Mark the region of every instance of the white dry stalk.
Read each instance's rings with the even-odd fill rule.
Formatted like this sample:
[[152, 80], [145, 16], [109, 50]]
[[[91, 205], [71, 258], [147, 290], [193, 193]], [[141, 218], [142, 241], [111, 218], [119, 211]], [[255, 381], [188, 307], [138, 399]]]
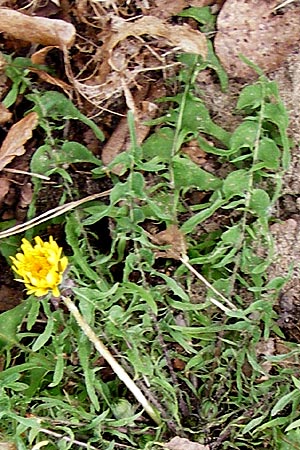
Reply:
[[275, 11], [288, 5], [289, 4], [290, 4], [296, 0], [287, 0], [283, 2], [279, 5], [274, 8], [273, 11]]
[[209, 300], [216, 306], [226, 313], [230, 311], [237, 311], [238, 309], [235, 305], [224, 296], [206, 280], [206, 278], [202, 275], [189, 263], [188, 258], [185, 254], [183, 257], [180, 257], [180, 261], [202, 282], [205, 286], [211, 290], [221, 299], [228, 305], [228, 307], [223, 305], [222, 303], [215, 299], [210, 297]]
[[69, 297], [64, 297], [63, 295], [62, 299], [79, 326], [85, 335], [92, 343], [101, 356], [105, 359], [119, 379], [123, 382], [148, 414], [157, 425], [161, 425], [161, 420], [157, 412], [153, 408], [142, 392], [119, 363], [115, 359], [108, 349], [98, 337], [89, 325], [85, 320], [76, 306]]
[[[90, 450], [98, 450], [97, 448], [89, 444], [84, 443], [84, 442], [73, 439], [67, 436], [65, 436], [60, 433], [55, 432], [44, 428], [40, 428], [39, 431], [45, 434], [56, 438], [67, 442], [72, 443], [72, 445], [77, 445], [81, 447], [86, 448]], [[31, 450], [39, 450], [37, 449], [41, 447], [36, 447], [39, 443], [34, 446]], [[44, 442], [46, 446], [50, 442], [48, 441], [41, 441]]]
[[42, 223], [52, 219], [61, 215], [85, 203], [93, 200], [99, 198], [107, 196], [111, 193], [111, 190], [109, 190], [99, 193], [93, 194], [82, 199], [65, 204], [52, 209], [22, 224], [17, 225], [1, 232], [0, 233], [0, 239], [1, 239], [17, 234], [21, 233]]
[[22, 174], [38, 178], [44, 180], [49, 181], [51, 180], [50, 177], [43, 175], [37, 173], [20, 170], [18, 169], [4, 168], [3, 171], [10, 173], [18, 174]]

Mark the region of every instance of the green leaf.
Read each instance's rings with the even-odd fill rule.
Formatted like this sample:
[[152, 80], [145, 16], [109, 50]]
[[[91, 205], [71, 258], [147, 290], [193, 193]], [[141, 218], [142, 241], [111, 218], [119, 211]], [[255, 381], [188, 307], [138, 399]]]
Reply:
[[158, 158], [159, 161], [166, 161], [166, 162], [170, 161], [173, 144], [175, 132], [172, 128], [163, 127], [150, 136], [143, 144], [142, 147], [143, 157], [147, 160], [155, 158]]
[[85, 256], [81, 250], [79, 246], [79, 237], [81, 233], [81, 228], [78, 222], [72, 214], [67, 217], [65, 230], [66, 232], [66, 240], [68, 244], [69, 244], [73, 251], [74, 256], [74, 260], [81, 269], [84, 274], [90, 279], [97, 283], [104, 281], [99, 279], [99, 274], [95, 272], [87, 261]]
[[17, 392], [21, 392], [27, 389], [28, 387], [28, 385], [24, 383], [16, 382], [14, 383], [12, 383], [7, 386], [8, 388], [13, 390]]
[[50, 338], [52, 334], [54, 326], [54, 321], [52, 317], [48, 317], [47, 324], [43, 333], [39, 335], [39, 336], [33, 345], [32, 350], [33, 352], [37, 352], [40, 348], [41, 349]]
[[299, 391], [300, 389], [300, 380], [296, 378], [296, 377], [292, 375], [292, 380], [295, 386]]
[[254, 215], [256, 215], [260, 217], [268, 217], [270, 214], [270, 209], [271, 203], [270, 198], [266, 191], [265, 191], [261, 189], [254, 189], [251, 195], [250, 204], [250, 209]]
[[202, 100], [190, 94], [188, 94], [185, 101], [185, 105], [184, 110], [182, 116], [182, 128], [188, 132], [198, 133], [199, 132], [203, 132], [214, 137], [227, 146], [229, 144], [230, 134], [222, 128], [213, 122], [211, 118], [208, 110]]
[[88, 162], [102, 167], [102, 162], [92, 154], [92, 153], [88, 148], [81, 144], [76, 142], [68, 141], [63, 144], [60, 151], [58, 153], [58, 158], [57, 162], [60, 163], [70, 164], [82, 162]]
[[108, 206], [99, 202], [98, 201], [98, 204], [95, 208], [94, 206], [90, 207], [84, 208], [85, 213], [89, 214], [88, 215], [86, 219], [84, 219], [83, 224], [86, 225], [91, 225], [99, 221], [103, 218], [110, 215], [110, 214], [113, 209], [110, 205]]
[[287, 405], [295, 400], [300, 398], [300, 393], [298, 390], [294, 390], [283, 396], [278, 400], [274, 406], [271, 411], [271, 416], [275, 416], [276, 415], [284, 409]]
[[208, 52], [206, 62], [206, 66], [214, 70], [216, 73], [219, 79], [221, 87], [221, 89], [223, 92], [227, 90], [228, 86], [228, 76], [221, 63], [220, 62], [219, 58], [215, 54], [212, 42], [209, 40], [207, 40], [207, 44]]
[[42, 94], [31, 94], [27, 95], [27, 98], [35, 103], [35, 105], [32, 111], [36, 111], [41, 118], [48, 117], [56, 120], [67, 119], [72, 119], [79, 120], [83, 123], [90, 127], [93, 131], [95, 135], [100, 141], [104, 141], [104, 134], [93, 121], [89, 119], [78, 110], [69, 99], [62, 94], [58, 92], [54, 91], [48, 91]]
[[[118, 402], [112, 405], [112, 410], [117, 420], [119, 419], [123, 419], [130, 418], [132, 421], [133, 415], [134, 417], [135, 410], [134, 406], [128, 401], [125, 399], [120, 399]], [[140, 416], [141, 413], [137, 415]]]
[[151, 273], [161, 278], [165, 281], [167, 286], [173, 291], [173, 293], [183, 300], [190, 303], [190, 299], [188, 295], [175, 280], [168, 276], [162, 273], [153, 270]]
[[117, 203], [121, 200], [126, 199], [130, 193], [130, 186], [128, 180], [127, 181], [123, 183], [119, 182], [112, 188], [110, 195], [110, 201], [111, 205], [115, 205]]
[[266, 137], [262, 137], [259, 144], [258, 152], [258, 156], [259, 160], [264, 162], [264, 167], [268, 169], [275, 170], [277, 170], [280, 166], [280, 151], [274, 140]]
[[85, 336], [81, 336], [81, 337], [78, 343], [78, 354], [82, 368], [83, 368], [86, 388], [90, 399], [95, 409], [98, 411], [100, 407], [97, 395], [95, 389], [95, 374], [90, 365], [90, 359], [91, 347], [90, 343]]
[[3, 105], [7, 108], [9, 108], [15, 103], [17, 98], [20, 91], [19, 87], [20, 83], [21, 82], [14, 82], [10, 90], [6, 96], [3, 101]]
[[34, 297], [32, 295], [31, 300], [32, 298], [31, 304], [30, 311], [29, 309], [27, 320], [27, 330], [31, 330], [37, 319], [39, 314], [40, 308], [41, 303]]
[[192, 161], [186, 157], [176, 155], [173, 159], [173, 166], [175, 186], [177, 189], [195, 187], [200, 190], [206, 191], [213, 190], [221, 186], [222, 182], [220, 179], [202, 169], [196, 164]]
[[[296, 428], [299, 428], [300, 430], [300, 419], [297, 419], [297, 420], [291, 423], [285, 430], [285, 432], [287, 432]], [[300, 433], [298, 437], [299, 439], [300, 437]], [[299, 442], [298, 440], [297, 443]]]
[[235, 195], [244, 196], [249, 187], [249, 183], [250, 175], [248, 171], [242, 169], [231, 172], [223, 182], [223, 191], [226, 198], [228, 199]]
[[[253, 419], [243, 428], [242, 433], [242, 434], [246, 434], [254, 429], [264, 420], [266, 416], [264, 414], [263, 416], [257, 417]], [[255, 433], [255, 430], [254, 431]]]
[[264, 100], [263, 91], [261, 83], [255, 83], [257, 84], [250, 85], [243, 88], [239, 96], [239, 98], [237, 104], [237, 108], [238, 110], [248, 108], [246, 107], [251, 107], [251, 109], [255, 109], [259, 108]]
[[128, 291], [130, 293], [134, 293], [141, 297], [141, 299], [145, 300], [147, 304], [154, 314], [156, 315], [158, 311], [156, 303], [150, 291], [145, 289], [144, 287], [130, 282], [124, 282], [123, 285]]
[[235, 246], [240, 239], [241, 233], [241, 229], [239, 225], [235, 225], [230, 228], [225, 232], [222, 234], [221, 238], [224, 243], [225, 244], [229, 244]]
[[73, 291], [76, 293], [80, 300], [79, 307], [82, 315], [90, 326], [94, 326], [95, 316], [95, 302], [94, 297], [98, 295], [98, 290], [93, 289], [89, 288], [78, 288]]
[[47, 174], [48, 171], [53, 169], [60, 165], [62, 166], [68, 164], [83, 162], [88, 162], [102, 167], [101, 161], [96, 158], [86, 147], [79, 143], [70, 141], [71, 142], [66, 142], [60, 147], [54, 149], [49, 145], [44, 145], [38, 148], [31, 159], [31, 170], [36, 173]]
[[209, 25], [209, 29], [213, 30], [216, 20], [216, 16], [211, 13], [211, 9], [207, 6], [205, 7], [191, 7], [184, 10], [179, 13], [178, 16], [183, 17], [188, 17], [192, 18], [198, 22], [203, 25]]
[[129, 177], [129, 181], [131, 184], [132, 191], [132, 195], [136, 198], [143, 199], [145, 198], [145, 183], [144, 178], [142, 174], [138, 172], [132, 172]]
[[63, 355], [63, 353], [56, 353], [55, 358], [55, 368], [52, 381], [49, 385], [49, 387], [54, 387], [58, 385], [60, 385], [59, 384], [63, 378], [64, 375], [65, 359]]
[[277, 125], [278, 129], [284, 134], [286, 134], [286, 131], [288, 127], [289, 122], [288, 117], [286, 110], [281, 102], [279, 103], [267, 103], [265, 106], [264, 113], [264, 117], [268, 119], [271, 122]]
[[184, 234], [187, 234], [191, 232], [197, 225], [201, 223], [208, 218], [212, 216], [217, 209], [218, 209], [225, 203], [224, 199], [217, 199], [219, 200], [215, 201], [212, 205], [196, 214], [189, 219], [182, 225], [181, 230]]
[[0, 314], [0, 347], [13, 346], [18, 342], [17, 334], [18, 330], [27, 314], [31, 306], [31, 301], [25, 301], [12, 309], [7, 311]]
[[28, 67], [33, 66], [29, 58], [18, 57], [13, 59], [9, 56], [3, 55], [8, 62], [5, 66], [5, 73], [12, 83], [10, 90], [2, 102], [3, 102], [4, 106], [8, 108], [13, 105], [16, 101], [19, 94], [23, 94], [27, 87], [31, 86], [31, 81], [28, 76]]
[[247, 147], [253, 150], [255, 142], [257, 138], [259, 124], [255, 121], [249, 120], [245, 120], [242, 124], [237, 127], [233, 133], [230, 139], [230, 143], [229, 145], [231, 149], [237, 151], [243, 148]]
[[266, 290], [273, 290], [271, 289], [279, 290], [283, 288], [287, 281], [287, 279], [283, 277], [275, 277], [267, 283], [265, 287]]
[[[2, 239], [1, 240], [0, 252], [5, 258], [8, 262], [11, 265], [11, 261], [10, 256], [14, 256], [17, 252], [21, 244], [21, 237], [19, 236], [9, 236], [9, 237]], [[7, 221], [10, 222], [10, 226], [16, 225], [14, 221]]]

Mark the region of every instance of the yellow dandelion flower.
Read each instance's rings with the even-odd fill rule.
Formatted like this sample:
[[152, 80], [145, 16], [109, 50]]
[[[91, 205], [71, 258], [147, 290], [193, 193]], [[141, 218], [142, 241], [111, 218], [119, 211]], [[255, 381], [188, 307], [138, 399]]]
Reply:
[[44, 242], [38, 235], [35, 239], [35, 245], [32, 245], [26, 238], [22, 239], [21, 249], [23, 253], [17, 253], [15, 257], [11, 257], [13, 264], [12, 268], [16, 274], [22, 278], [16, 280], [24, 283], [29, 295], [33, 294], [38, 297], [44, 296], [51, 290], [54, 297], [59, 297], [60, 293], [58, 287], [62, 281], [63, 274], [68, 264], [68, 258], [62, 255], [62, 248], [54, 241], [52, 236], [49, 237], [49, 242]]

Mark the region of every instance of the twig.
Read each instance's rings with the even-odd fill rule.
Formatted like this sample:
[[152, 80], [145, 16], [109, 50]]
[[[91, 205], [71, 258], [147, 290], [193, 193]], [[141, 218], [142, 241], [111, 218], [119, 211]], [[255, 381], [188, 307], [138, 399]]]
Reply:
[[[62, 434], [44, 428], [40, 428], [39, 431], [42, 432], [47, 435], [52, 436], [65, 441], [68, 442], [72, 442], [72, 444], [75, 444], [81, 447], [86, 448], [90, 450], [100, 450], [99, 447], [95, 447], [89, 444], [84, 443], [84, 442], [73, 439], [67, 436], [63, 436]], [[126, 444], [115, 443], [114, 446], [119, 447], [127, 449], [132, 448], [134, 447], [130, 447]], [[31, 449], [34, 450], [34, 447]]]
[[103, 192], [94, 194], [86, 197], [82, 199], [65, 204], [52, 209], [22, 224], [17, 225], [1, 232], [0, 233], [0, 239], [8, 237], [17, 234], [22, 233], [27, 230], [34, 227], [55, 217], [57, 217], [75, 208], [80, 205], [98, 198], [104, 197], [110, 195], [111, 189]]
[[205, 277], [200, 274], [188, 261], [188, 257], [186, 255], [182, 257], [180, 257], [180, 261], [208, 288], [211, 290], [229, 306], [229, 308], [223, 305], [222, 303], [215, 299], [210, 297], [209, 300], [219, 308], [225, 312], [226, 313], [227, 313], [231, 310], [236, 311], [239, 309], [225, 297], [215, 288], [205, 279]]
[[32, 172], [25, 171], [17, 169], [8, 168], [4, 168], [3, 171], [10, 173], [18, 174], [22, 174], [34, 177], [48, 181], [50, 181], [50, 177], [36, 173]]
[[272, 12], [274, 12], [281, 8], [286, 6], [291, 3], [295, 1], [293, 0], [287, 0], [278, 5], [274, 8], [273, 8]]
[[107, 348], [102, 342], [84, 319], [76, 306], [69, 297], [62, 296], [62, 299], [72, 315], [73, 315], [77, 323], [81, 329], [87, 337], [93, 344], [96, 349], [100, 354], [107, 362], [111, 367], [114, 372], [119, 378], [126, 386], [131, 392], [137, 400], [143, 407], [148, 414], [157, 425], [161, 425], [161, 419], [158, 414], [153, 408], [148, 401], [142, 392], [125, 371], [122, 366], [118, 363]]
[[[93, 450], [99, 450], [99, 449], [89, 444], [84, 443], [84, 442], [73, 439], [67, 436], [65, 436], [61, 434], [44, 428], [40, 428], [39, 431], [47, 435], [52, 436], [59, 439], [63, 440], [67, 442], [72, 442], [72, 444], [75, 444], [81, 447]], [[34, 450], [34, 447], [31, 449]]]

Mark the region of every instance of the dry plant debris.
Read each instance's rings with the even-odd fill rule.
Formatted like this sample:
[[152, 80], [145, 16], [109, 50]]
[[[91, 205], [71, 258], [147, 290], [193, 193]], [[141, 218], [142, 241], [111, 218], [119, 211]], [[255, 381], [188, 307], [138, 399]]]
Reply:
[[75, 27], [71, 24], [62, 20], [50, 19], [43, 17], [32, 17], [14, 10], [5, 8], [0, 8], [0, 31], [8, 34], [15, 39], [19, 39], [34, 43], [45, 45], [56, 45], [62, 48], [71, 46], [74, 41], [76, 32]]
[[38, 116], [36, 112], [31, 112], [26, 116], [11, 127], [5, 139], [4, 140], [0, 149], [0, 170], [3, 170], [4, 167], [11, 162], [14, 157], [19, 156], [24, 154], [25, 152], [24, 144], [32, 137], [32, 133], [33, 129], [37, 127], [38, 121]]
[[[117, 16], [112, 16], [110, 26], [102, 32], [103, 45], [99, 53], [101, 63], [97, 70], [97, 74], [84, 81], [75, 76], [74, 84], [77, 90], [86, 98], [98, 107], [111, 97], [115, 99], [123, 93], [125, 85], [130, 89], [137, 84], [137, 79], [143, 72], [163, 70], [176, 65], [171, 57], [179, 51], [201, 54], [205, 59], [207, 52], [206, 38], [204, 34], [188, 26], [172, 25], [154, 16], [148, 16], [129, 22]], [[146, 34], [154, 39], [153, 43], [148, 43], [143, 38]], [[153, 66], [149, 66], [149, 54], [152, 58]], [[170, 65], [167, 61], [166, 54], [171, 61]], [[129, 36], [135, 40], [128, 40]]]

